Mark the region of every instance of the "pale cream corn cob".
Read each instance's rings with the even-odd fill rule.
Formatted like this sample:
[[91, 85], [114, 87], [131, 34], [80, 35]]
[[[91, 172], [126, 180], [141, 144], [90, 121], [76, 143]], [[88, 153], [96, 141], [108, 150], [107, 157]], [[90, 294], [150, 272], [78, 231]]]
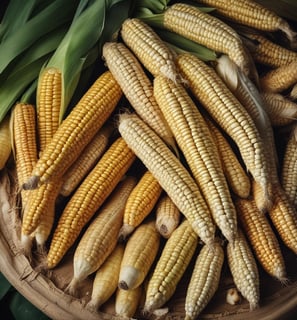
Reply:
[[167, 122], [173, 133], [178, 145], [184, 156], [195, 180], [201, 190], [204, 197], [211, 211], [214, 221], [228, 241], [232, 242], [237, 232], [237, 223], [236, 212], [222, 167], [218, 151], [209, 129], [204, 119], [183, 85], [179, 83], [175, 83], [171, 80], [159, 74], [154, 80], [154, 94]]
[[189, 222], [202, 241], [211, 246], [214, 240], [215, 229], [209, 209], [197, 185], [190, 174], [180, 161], [153, 130], [142, 120], [135, 114], [121, 114], [119, 121], [119, 132], [128, 145], [147, 168], [155, 177], [159, 182], [162, 187], [185, 217], [189, 220]]

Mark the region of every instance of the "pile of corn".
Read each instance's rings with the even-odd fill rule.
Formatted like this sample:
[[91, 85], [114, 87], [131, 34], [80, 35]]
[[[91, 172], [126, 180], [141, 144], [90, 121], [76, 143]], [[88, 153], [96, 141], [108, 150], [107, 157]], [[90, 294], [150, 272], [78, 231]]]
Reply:
[[[86, 307], [97, 312], [106, 301], [115, 295], [115, 314], [130, 318], [139, 312], [146, 318], [170, 312], [166, 308], [185, 272], [191, 272], [191, 277], [185, 298], [185, 319], [196, 319], [218, 290], [224, 264], [228, 266], [238, 293], [247, 300], [252, 310], [261, 305], [259, 268], [282, 283], [288, 279], [282, 245], [297, 254], [297, 141], [296, 137], [297, 95], [297, 38], [290, 21], [254, 1], [203, 0], [184, 3], [180, 1], [137, 1], [133, 6], [124, 1], [91, 1], [83, 7], [83, 1], [72, 4], [72, 13], [61, 23], [59, 35], [51, 33], [54, 44], [37, 57], [37, 51], [30, 55], [29, 47], [37, 46], [36, 39], [27, 43], [26, 52], [30, 59], [19, 68], [10, 66], [14, 59], [0, 64], [2, 84], [0, 98], [12, 83], [14, 89], [1, 108], [1, 171], [10, 163], [15, 163], [20, 202], [21, 236], [20, 241], [25, 255], [30, 259], [41, 253], [46, 261], [42, 268], [53, 269], [62, 263], [67, 251], [73, 250], [73, 278], [64, 292], [76, 298], [81, 284], [89, 277], [93, 277], [92, 295]], [[108, 13], [127, 8], [118, 26], [107, 34]], [[7, 34], [3, 18], [0, 48], [7, 48], [15, 26]], [[35, 70], [22, 86], [14, 79], [34, 64]], [[76, 37], [79, 30], [90, 42], [82, 48]], [[40, 1], [28, 1], [27, 19]], [[100, 66], [95, 81], [86, 70], [94, 70], [98, 61]], [[277, 134], [286, 142], [280, 153]], [[54, 13], [60, 12], [62, 2], [56, 0]], [[87, 16], [89, 28], [82, 30]], [[101, 20], [93, 13], [102, 12]], [[228, 295], [227, 302], [237, 302]], [[28, 25], [24, 17], [23, 27]]]

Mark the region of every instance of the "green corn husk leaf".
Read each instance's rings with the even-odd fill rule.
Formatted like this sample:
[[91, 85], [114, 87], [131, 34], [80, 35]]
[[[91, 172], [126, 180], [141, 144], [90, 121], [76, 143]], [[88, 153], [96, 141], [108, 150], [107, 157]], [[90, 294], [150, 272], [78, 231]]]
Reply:
[[36, 15], [10, 36], [0, 44], [0, 73], [2, 73], [7, 66], [16, 58], [20, 55], [44, 35], [55, 29], [59, 26], [64, 25], [67, 21], [71, 20], [75, 10], [77, 0], [56, 0]]
[[172, 49], [178, 53], [183, 53], [187, 52], [191, 53], [195, 55], [199, 58], [204, 61], [212, 61], [216, 60], [217, 56], [215, 52], [212, 50], [204, 46], [199, 44], [173, 32], [167, 30], [154, 28], [156, 32], [160, 37], [160, 38], [168, 44]]
[[166, 9], [167, 5], [167, 1], [157, 0], [136, 0], [135, 3], [135, 9], [137, 9], [139, 7], [143, 7], [148, 9], [152, 12], [156, 14], [161, 13]]
[[38, 0], [29, 0], [25, 1], [19, 0], [11, 0], [8, 5], [1, 21], [0, 28], [0, 40], [2, 41], [6, 39], [9, 35], [23, 26], [23, 24], [27, 22]]
[[1, 122], [9, 110], [20, 97], [26, 89], [38, 76], [39, 72], [47, 59], [49, 60], [50, 54], [44, 56], [39, 59], [34, 61], [30, 64], [24, 66], [7, 78], [5, 82], [1, 85], [0, 90], [0, 122]]
[[[77, 87], [78, 81], [89, 51], [98, 41], [101, 35], [105, 23], [106, 5], [105, 1], [96, 0], [94, 1], [89, 1], [88, 6], [85, 6], [83, 11], [81, 6], [78, 6], [79, 14], [76, 15], [65, 36], [57, 49], [45, 67], [54, 67], [60, 70], [62, 74], [62, 102], [60, 116], [60, 121], [62, 121], [65, 113], [74, 91]], [[85, 1], [81, 1], [81, 4], [85, 5]]]
[[21, 102], [30, 104], [35, 105], [36, 101], [36, 97], [37, 83], [37, 77], [28, 87], [23, 93], [20, 99]]

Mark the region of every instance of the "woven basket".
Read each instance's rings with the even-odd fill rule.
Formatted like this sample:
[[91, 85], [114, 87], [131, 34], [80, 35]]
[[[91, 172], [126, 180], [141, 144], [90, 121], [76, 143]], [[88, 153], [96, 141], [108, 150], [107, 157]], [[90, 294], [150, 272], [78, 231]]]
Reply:
[[[105, 304], [100, 312], [91, 312], [84, 307], [90, 298], [92, 281], [91, 277], [85, 282], [80, 292], [80, 297], [75, 298], [64, 293], [63, 290], [72, 278], [72, 256], [73, 252], [69, 252], [59, 267], [53, 270], [45, 272], [37, 266], [38, 258], [30, 261], [25, 257], [20, 248], [19, 242], [20, 224], [19, 211], [16, 204], [16, 190], [12, 174], [6, 172], [1, 174], [0, 181], [1, 196], [0, 207], [0, 270], [12, 285], [27, 299], [52, 319], [63, 320], [76, 320], [115, 319], [113, 303], [112, 299]], [[249, 311], [249, 304], [243, 299], [240, 304], [233, 306], [226, 303], [226, 293], [228, 289], [234, 286], [228, 270], [224, 268], [219, 289], [209, 304], [198, 319], [210, 319], [235, 320], [239, 319], [276, 320], [287, 320], [297, 314], [297, 260], [295, 255], [285, 248], [283, 248], [289, 280], [288, 284], [282, 284], [268, 276], [260, 268], [261, 290], [261, 307], [254, 311]], [[189, 274], [185, 274], [179, 285], [175, 294], [166, 306], [169, 308], [169, 312], [164, 319], [182, 319], [184, 314], [184, 300]], [[141, 319], [140, 311], [135, 317]]]

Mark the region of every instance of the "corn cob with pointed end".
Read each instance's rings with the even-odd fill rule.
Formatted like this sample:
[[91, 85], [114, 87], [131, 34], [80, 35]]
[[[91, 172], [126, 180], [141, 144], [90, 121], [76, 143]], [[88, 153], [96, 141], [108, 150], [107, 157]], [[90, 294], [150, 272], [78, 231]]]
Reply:
[[69, 196], [77, 187], [83, 180], [103, 154], [107, 148], [112, 129], [111, 125], [106, 125], [98, 131], [90, 142], [83, 150], [83, 151], [78, 158], [66, 172], [63, 178], [63, 184], [61, 187], [60, 194], [65, 197]]
[[236, 212], [223, 171], [218, 151], [206, 122], [194, 103], [181, 83], [175, 83], [171, 80], [161, 75], [154, 78], [154, 94], [167, 122], [173, 133], [178, 145], [184, 156], [196, 182], [200, 188], [205, 199], [211, 211], [213, 219], [228, 241], [233, 241], [237, 231], [237, 223]]
[[295, 45], [295, 40], [296, 34], [291, 28], [288, 22], [271, 10], [255, 1], [251, 0], [231, 0], [199, 0], [199, 2], [203, 3], [215, 8], [218, 13], [234, 21], [259, 30], [272, 32], [275, 31], [280, 30], [284, 32], [289, 40]]
[[295, 84], [294, 84], [290, 91], [289, 96], [289, 98], [295, 102], [296, 102], [297, 98], [297, 83]]
[[118, 278], [120, 270], [121, 261], [123, 256], [125, 247], [123, 243], [118, 243], [115, 248], [106, 259], [96, 272], [93, 283], [91, 299], [86, 306], [92, 310], [97, 310], [102, 305], [116, 292], [118, 284]]
[[266, 216], [259, 211], [254, 201], [246, 199], [237, 199], [235, 203], [238, 212], [238, 216], [242, 226], [254, 252], [257, 259], [265, 271], [269, 274], [282, 282], [286, 282], [286, 268], [283, 256], [277, 239]]
[[182, 3], [176, 3], [167, 8], [167, 9], [164, 13], [164, 27], [185, 37], [193, 41], [205, 46], [214, 51], [227, 54], [244, 72], [245, 74], [249, 75], [253, 72], [252, 69], [251, 58], [247, 49], [245, 48], [241, 39], [235, 30], [217, 18], [190, 5]]
[[117, 246], [118, 233], [121, 226], [124, 207], [128, 197], [136, 183], [136, 178], [129, 176], [119, 183], [109, 199], [99, 211], [95, 218], [88, 227], [76, 247], [73, 259], [73, 268], [74, 272], [73, 277], [66, 289], [70, 294], [75, 295], [78, 285], [91, 274], [98, 270]]
[[284, 156], [281, 171], [281, 183], [284, 190], [289, 200], [296, 209], [297, 205], [297, 149], [297, 125], [294, 125], [286, 145], [284, 152]]
[[190, 262], [196, 249], [198, 242], [198, 237], [187, 220], [184, 220], [172, 234], [170, 238], [166, 242], [164, 247], [162, 250], [161, 255], [154, 269], [151, 277], [148, 281], [148, 285], [146, 291], [146, 297], [144, 307], [144, 312], [150, 314], [164, 305], [173, 295], [179, 282]]
[[100, 76], [88, 90], [59, 127], [52, 139], [42, 154], [35, 167], [30, 178], [23, 186], [24, 189], [36, 189], [38, 185], [49, 181], [54, 175], [59, 176], [63, 175], [65, 172], [76, 159], [85, 146], [88, 144], [96, 133], [102, 126], [115, 108], [122, 95], [121, 89], [110, 72], [106, 71]]
[[0, 124], [0, 144], [1, 148], [0, 165], [0, 170], [2, 170], [5, 166], [10, 156], [12, 148], [11, 135], [9, 127], [10, 127], [10, 115], [8, 114], [2, 121]]
[[129, 290], [125, 290], [118, 288], [116, 292], [115, 301], [115, 312], [117, 316], [121, 317], [121, 319], [133, 319], [137, 310], [138, 309], [140, 300], [141, 300], [142, 294], [143, 289], [141, 285], [133, 289]]
[[155, 226], [155, 220], [151, 220], [138, 226], [129, 239], [126, 245], [124, 255], [121, 264], [118, 286], [124, 290], [130, 290], [135, 288], [142, 284], [150, 269], [155, 259], [159, 249], [160, 243], [160, 235]]
[[232, 191], [240, 197], [243, 198], [247, 198], [250, 194], [251, 188], [251, 184], [250, 179], [248, 175], [244, 170], [235, 153], [230, 144], [223, 134], [216, 126], [211, 120], [206, 118], [207, 123], [214, 138], [216, 144], [218, 148], [223, 170], [226, 177], [228, 183]]
[[263, 141], [255, 124], [248, 112], [239, 102], [212, 68], [208, 66], [201, 60], [190, 54], [184, 54], [179, 56], [177, 63], [181, 69], [185, 79], [188, 80], [190, 89], [196, 97], [206, 109], [214, 120], [236, 144], [239, 150], [241, 156], [247, 168], [251, 173], [254, 179], [259, 183], [268, 202], [273, 201], [273, 196], [269, 187], [269, 166], [265, 154], [265, 149]]
[[278, 66], [286, 65], [297, 59], [297, 53], [294, 51], [286, 48], [270, 40], [264, 36], [260, 34], [252, 33], [254, 34], [250, 33], [246, 35], [251, 39], [256, 42], [255, 49], [250, 51], [253, 58], [256, 62], [275, 68], [280, 67]]
[[59, 119], [61, 106], [62, 96], [62, 76], [60, 70], [53, 68], [46, 68], [41, 71], [38, 80], [37, 93], [36, 97], [37, 115], [37, 126], [40, 149], [41, 153], [51, 140], [54, 134], [58, 128], [60, 123]]
[[260, 77], [260, 83], [262, 91], [267, 92], [280, 93], [293, 86], [297, 81], [297, 59], [289, 63], [289, 64], [278, 67], [269, 71]]
[[202, 241], [209, 245], [214, 242], [215, 227], [212, 221], [211, 215], [197, 185], [187, 170], [154, 131], [147, 125], [135, 114], [121, 114], [118, 127], [121, 135], [128, 145], [147, 168], [155, 177], [159, 182], [162, 187], [182, 213], [189, 221], [191, 225]]
[[137, 18], [129, 18], [123, 22], [121, 30], [121, 37], [125, 43], [137, 57], [147, 70], [154, 76], [161, 74], [175, 81], [179, 78], [174, 56], [171, 50], [152, 28], [148, 24]]
[[[12, 111], [13, 144], [13, 149], [14, 157], [16, 164], [16, 170], [18, 182], [18, 186], [22, 186], [25, 181], [29, 178], [36, 163], [38, 158], [37, 151], [36, 117], [36, 111], [34, 106], [30, 104], [24, 103], [17, 103], [14, 107]], [[22, 206], [25, 207], [27, 200], [29, 191], [21, 190], [21, 194]]]
[[272, 208], [268, 212], [269, 216], [283, 243], [291, 250], [295, 253], [297, 253], [297, 216], [295, 207], [292, 205], [283, 189], [279, 187], [274, 190], [275, 195], [276, 199], [274, 204]]
[[249, 302], [250, 307], [251, 311], [258, 307], [260, 298], [259, 281], [259, 274], [257, 264], [246, 238], [244, 234], [240, 228], [238, 230], [238, 235], [235, 241], [227, 244], [227, 254], [228, 264], [235, 284], [237, 288], [245, 299]]
[[120, 181], [135, 159], [135, 155], [120, 136], [107, 150], [97, 164], [88, 175], [80, 186], [72, 196], [62, 213], [52, 239], [49, 252], [47, 258], [47, 264], [48, 268], [52, 268], [56, 266], [70, 247], [72, 246], [83, 228], [103, 203]]
[[156, 207], [156, 227], [159, 232], [161, 236], [167, 239], [171, 236], [172, 232], [177, 228], [180, 222], [181, 216], [181, 214], [177, 207], [173, 202], [170, 197], [166, 194], [164, 194], [159, 200]]
[[221, 244], [217, 241], [216, 241], [213, 248], [209, 248], [204, 245], [201, 249], [197, 256], [195, 264], [187, 290], [185, 301], [185, 320], [193, 320], [197, 318], [197, 317], [206, 306], [211, 299], [214, 295], [218, 288], [221, 275], [221, 272], [224, 260], [224, 251]]
[[261, 95], [263, 100], [266, 104], [267, 113], [273, 126], [284, 126], [293, 123], [297, 118], [297, 103], [287, 98], [283, 95], [279, 93], [263, 92]]
[[140, 179], [127, 201], [124, 212], [123, 219], [123, 225], [119, 233], [119, 238], [124, 241], [134, 230], [138, 226], [142, 223], [142, 222], [151, 212], [158, 200], [162, 192], [162, 188], [157, 180], [151, 173], [150, 171], [146, 171]]
[[165, 142], [175, 150], [176, 150], [175, 142], [171, 132], [153, 95], [153, 87], [151, 81], [145, 73], [143, 68], [131, 50], [122, 43], [114, 42], [104, 43], [103, 50], [103, 56], [109, 69], [121, 87], [124, 94], [133, 108], [142, 120], [148, 124]]

